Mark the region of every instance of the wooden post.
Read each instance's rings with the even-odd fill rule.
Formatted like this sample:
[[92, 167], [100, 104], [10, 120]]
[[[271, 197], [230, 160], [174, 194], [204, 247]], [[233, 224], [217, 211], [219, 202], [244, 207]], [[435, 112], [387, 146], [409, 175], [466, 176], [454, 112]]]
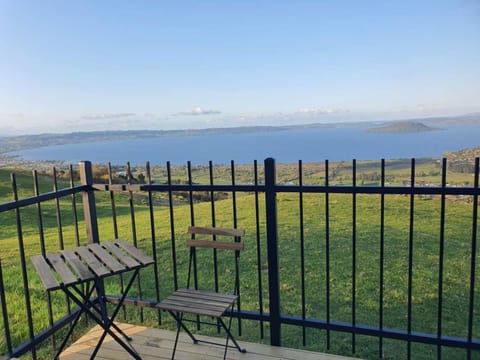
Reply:
[[87, 186], [87, 189], [83, 192], [82, 197], [83, 202], [84, 216], [86, 227], [88, 242], [91, 243], [99, 243], [99, 238], [97, 218], [96, 211], [95, 198], [94, 191], [92, 187], [93, 183], [93, 178], [92, 165], [90, 161], [83, 161], [79, 163], [80, 177], [81, 184]]

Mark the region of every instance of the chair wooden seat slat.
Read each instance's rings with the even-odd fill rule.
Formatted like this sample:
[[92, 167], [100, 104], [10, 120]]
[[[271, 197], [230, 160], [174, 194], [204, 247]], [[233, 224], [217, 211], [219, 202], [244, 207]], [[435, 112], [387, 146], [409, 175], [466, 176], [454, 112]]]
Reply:
[[[233, 306], [238, 299], [239, 283], [239, 269], [238, 264], [240, 251], [244, 249], [244, 245], [240, 242], [240, 238], [244, 235], [244, 231], [239, 229], [208, 228], [196, 227], [190, 227], [187, 231], [195, 237], [193, 239], [187, 240], [186, 245], [190, 247], [189, 270], [186, 289], [178, 289], [159, 303], [157, 307], [170, 313], [177, 323], [177, 333], [171, 360], [174, 360], [180, 329], [183, 328], [195, 343], [200, 342], [188, 329], [185, 324], [184, 314], [188, 314], [200, 316], [207, 316], [217, 320], [217, 324], [225, 330], [227, 337], [225, 344], [217, 344], [225, 347], [224, 354], [225, 360], [228, 347], [228, 341], [231, 339], [238, 351], [245, 352], [238, 344], [230, 331], [232, 317], [230, 317], [228, 327], [222, 319]], [[235, 256], [235, 277], [233, 294], [193, 289], [189, 288], [192, 270], [192, 266], [196, 248], [203, 248], [215, 250], [229, 250], [234, 252]], [[226, 236], [234, 238], [235, 242], [217, 241], [218, 236]], [[195, 235], [207, 235], [211, 236], [212, 240], [201, 239], [197, 239]]]
[[167, 297], [164, 301], [168, 301], [186, 304], [190, 304], [192, 306], [198, 306], [199, 308], [206, 307], [213, 308], [217, 308], [221, 311], [223, 311], [222, 315], [232, 304], [237, 298], [233, 298], [229, 299], [222, 297], [209, 296], [207, 297], [200, 293], [201, 296], [196, 296], [196, 293], [183, 293], [178, 291]]
[[231, 294], [219, 293], [206, 291], [202, 290], [186, 289], [179, 289], [175, 292], [184, 294], [184, 296], [192, 296], [192, 297], [208, 299], [209, 298], [214, 297], [217, 299], [225, 299], [225, 301], [233, 301], [237, 299], [238, 297], [237, 295]]

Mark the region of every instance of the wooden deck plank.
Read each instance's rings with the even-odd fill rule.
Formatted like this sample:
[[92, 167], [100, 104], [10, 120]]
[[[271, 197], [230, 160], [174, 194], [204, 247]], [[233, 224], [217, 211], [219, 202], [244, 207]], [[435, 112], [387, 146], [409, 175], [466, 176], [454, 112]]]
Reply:
[[[170, 359], [174, 340], [175, 332], [125, 324], [117, 323], [123, 331], [133, 338], [132, 344], [139, 353], [143, 360], [159, 360]], [[250, 343], [239, 341], [240, 345], [247, 349], [247, 353], [243, 354], [234, 349], [229, 349], [226, 359], [233, 360], [294, 360], [298, 359], [307, 360], [346, 360], [351, 358], [340, 356], [294, 349], [283, 348], [260, 344]], [[223, 347], [204, 344], [193, 344], [188, 336], [182, 333], [180, 337], [176, 355], [176, 360], [200, 360], [211, 359], [218, 360], [223, 358]], [[61, 360], [79, 360], [88, 359], [102, 333], [101, 329], [97, 326], [64, 351], [60, 357]], [[96, 359], [107, 360], [130, 359], [127, 353], [115, 342], [108, 335]], [[218, 341], [219, 339], [199, 335], [198, 338], [202, 340]]]

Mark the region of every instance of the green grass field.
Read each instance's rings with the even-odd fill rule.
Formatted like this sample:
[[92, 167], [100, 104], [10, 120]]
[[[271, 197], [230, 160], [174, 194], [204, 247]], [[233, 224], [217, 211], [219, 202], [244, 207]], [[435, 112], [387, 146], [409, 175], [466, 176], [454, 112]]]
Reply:
[[[467, 337], [472, 229], [472, 203], [449, 199], [446, 205], [443, 322], [443, 335]], [[432, 199], [415, 199], [413, 266], [413, 331], [437, 334], [437, 316], [440, 224], [440, 201], [439, 197]], [[407, 329], [407, 300], [410, 197], [389, 194], [385, 201], [385, 221], [384, 328]], [[356, 246], [356, 320], [358, 324], [379, 326], [380, 195], [357, 195]], [[331, 321], [350, 322], [352, 317], [352, 195], [330, 194], [330, 281]], [[306, 317], [326, 319], [326, 247], [325, 194], [304, 194], [304, 227], [306, 302]], [[278, 220], [281, 309], [283, 314], [298, 316], [302, 315], [301, 286], [299, 194], [278, 194]], [[246, 229], [245, 250], [241, 259], [242, 309], [259, 311], [258, 292], [264, 296], [264, 311], [268, 311], [268, 290], [264, 198], [260, 195], [260, 215], [261, 257], [263, 288], [258, 290], [256, 230], [254, 194], [237, 195], [238, 227]], [[12, 339], [15, 347], [28, 339], [27, 325], [14, 212], [0, 213], [0, 250]], [[45, 291], [29, 262], [30, 256], [41, 252], [36, 207], [30, 206], [21, 210], [21, 216], [35, 332], [48, 327], [48, 310]], [[169, 209], [165, 206], [155, 206], [155, 228], [161, 297], [173, 291], [173, 269]], [[179, 200], [174, 207], [179, 284], [185, 284], [188, 256], [184, 243], [187, 238], [186, 230], [190, 222], [190, 207]], [[151, 248], [151, 231], [148, 208], [145, 203], [145, 196], [135, 196], [135, 218], [139, 247], [148, 252]], [[47, 250], [54, 251], [60, 247], [54, 200], [41, 204]], [[112, 212], [108, 193], [96, 193], [99, 228], [101, 239], [113, 238]], [[131, 217], [127, 194], [116, 194], [119, 236], [131, 241], [133, 237]], [[73, 223], [71, 198], [64, 198], [60, 203], [62, 214], [62, 236], [66, 248], [75, 247], [75, 231]], [[233, 224], [233, 207], [231, 197], [215, 202], [216, 226], [230, 228]], [[357, 335], [355, 356], [373, 359], [378, 358], [378, 339]], [[331, 353], [351, 355], [351, 334], [332, 333]], [[302, 328], [282, 326], [282, 346], [302, 348]], [[384, 353], [386, 359], [402, 359], [406, 357], [406, 342], [384, 340]], [[242, 340], [268, 342], [268, 323], [264, 323], [266, 338], [260, 341], [258, 322], [243, 321]], [[326, 351], [326, 331], [307, 329], [307, 349]], [[211, 202], [202, 202], [194, 205], [195, 225], [211, 226]], [[143, 298], [156, 299], [152, 268], [146, 268], [142, 274], [142, 294]], [[412, 344], [412, 353], [415, 360], [436, 358], [436, 346]], [[159, 326], [156, 310], [144, 309], [144, 322], [149, 326], [175, 327], [165, 313]], [[11, 200], [11, 187], [8, 172], [0, 169], [0, 202]], [[20, 171], [17, 176], [21, 197], [33, 195], [31, 175]], [[61, 318], [66, 312], [65, 297], [58, 293], [52, 294], [55, 320]], [[199, 280], [201, 288], [211, 286], [213, 277], [211, 268], [199, 267]], [[399, 183], [409, 178], [408, 167], [391, 167], [392, 182]], [[279, 182], [296, 182], [292, 164], [279, 171]], [[425, 163], [424, 173], [430, 181], [439, 183], [438, 167], [431, 163]], [[81, 204], [81, 197], [77, 196], [81, 243], [87, 242]], [[321, 168], [304, 168], [306, 183], [312, 183], [321, 176]], [[480, 300], [475, 302], [474, 337], [480, 338]], [[465, 358], [466, 352], [462, 350], [443, 349], [444, 358]], [[41, 192], [52, 190], [52, 178], [43, 175], [40, 179]], [[126, 320], [133, 323], [140, 322], [140, 310], [129, 308]], [[195, 175], [195, 182], [208, 183], [208, 169], [203, 169]], [[348, 183], [349, 169], [337, 172], [337, 181]], [[0, 354], [7, 353], [3, 327], [0, 331]], [[253, 182], [252, 170], [245, 170], [247, 175], [241, 175], [241, 182]], [[379, 172], [377, 165], [364, 165], [364, 172]], [[40, 352], [42, 358], [48, 359], [51, 352], [46, 345]], [[118, 291], [118, 280], [107, 284], [112, 293]], [[455, 181], [465, 181], [465, 175], [451, 174]], [[218, 175], [215, 183], [228, 183], [229, 179]], [[478, 300], [480, 284], [477, 278], [475, 295]], [[229, 282], [221, 277], [222, 288], [228, 288]], [[211, 254], [198, 259], [210, 262]]]

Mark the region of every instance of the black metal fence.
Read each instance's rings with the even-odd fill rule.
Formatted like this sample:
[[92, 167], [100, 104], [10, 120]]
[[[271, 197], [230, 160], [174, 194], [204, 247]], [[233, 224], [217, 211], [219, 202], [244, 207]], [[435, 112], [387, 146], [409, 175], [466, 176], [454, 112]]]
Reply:
[[[177, 181], [169, 162], [163, 170], [164, 182], [155, 181], [148, 162], [142, 175], [135, 180], [129, 165], [125, 168], [124, 183], [114, 183], [110, 164], [104, 184], [95, 184], [90, 162], [80, 164], [80, 184], [75, 185], [76, 173], [71, 166], [60, 190], [58, 184], [59, 175], [55, 169], [52, 177], [40, 181], [37, 172], [33, 173], [33, 195], [28, 196], [25, 184], [19, 186], [16, 175], [11, 176], [12, 200], [0, 204], [0, 298], [3, 339], [0, 335], [0, 351], [13, 356], [29, 353], [36, 360], [46, 338], [55, 347], [57, 333], [74, 318], [78, 310], [70, 305], [61, 294], [45, 294], [30, 265], [29, 256], [114, 237], [123, 237], [152, 254], [156, 262], [152, 274], [143, 274], [135, 289], [135, 295], [125, 302], [139, 307], [132, 320], [156, 326], [166, 324], [161, 314], [149, 308], [172, 290], [183, 286], [185, 253], [182, 247], [188, 225], [247, 228], [246, 255], [241, 270], [241, 305], [231, 313], [238, 318], [238, 333], [250, 340], [267, 338], [272, 345], [305, 346], [314, 349], [374, 358], [468, 357], [480, 356], [480, 312], [478, 270], [478, 233], [479, 161], [477, 157], [470, 186], [452, 186], [447, 183], [447, 159], [440, 162], [440, 182], [437, 186], [416, 184], [416, 160], [410, 162], [409, 183], [402, 186], [387, 185], [386, 161], [379, 162], [378, 184], [358, 185], [357, 161], [352, 161], [350, 184], [332, 184], [329, 161], [325, 162], [317, 184], [305, 184], [305, 166], [299, 161], [293, 181], [277, 182], [275, 161], [267, 158], [262, 166], [254, 162], [249, 183], [237, 184], [235, 163], [230, 164], [227, 182], [215, 183], [215, 166], [210, 162], [199, 182], [193, 177], [191, 162], [186, 165], [185, 181]], [[208, 277], [199, 266], [194, 275], [195, 283], [212, 283], [217, 290], [221, 285], [221, 272], [213, 258], [214, 271]], [[50, 185], [53, 192], [40, 191]], [[84, 210], [76, 212], [81, 202]], [[126, 308], [124, 318], [131, 316]]]

